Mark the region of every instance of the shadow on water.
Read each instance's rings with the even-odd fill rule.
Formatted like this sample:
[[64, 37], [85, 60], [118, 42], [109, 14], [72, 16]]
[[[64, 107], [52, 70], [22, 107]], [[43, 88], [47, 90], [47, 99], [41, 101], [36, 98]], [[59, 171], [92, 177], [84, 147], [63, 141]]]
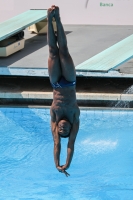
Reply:
[[[39, 34], [41, 35], [36, 35], [31, 38], [25, 40], [25, 45], [24, 49], [13, 54], [8, 57], [4, 58], [4, 57], [2, 58], [1, 56], [0, 61], [0, 67], [9, 66], [16, 62], [33, 53], [46, 46], [47, 46], [47, 34]], [[71, 33], [73, 31], [65, 31], [66, 35]]]
[[[51, 131], [50, 130], [50, 120], [49, 109], [38, 109], [30, 108], [26, 107], [28, 108], [1, 108], [0, 111], [1, 112], [3, 117], [12, 124], [16, 126], [17, 127], [21, 128], [23, 130], [28, 133], [30, 129], [31, 134], [34, 134], [32, 133], [42, 136], [40, 135], [44, 135], [44, 137], [49, 137]], [[40, 131], [38, 134], [38, 127]]]

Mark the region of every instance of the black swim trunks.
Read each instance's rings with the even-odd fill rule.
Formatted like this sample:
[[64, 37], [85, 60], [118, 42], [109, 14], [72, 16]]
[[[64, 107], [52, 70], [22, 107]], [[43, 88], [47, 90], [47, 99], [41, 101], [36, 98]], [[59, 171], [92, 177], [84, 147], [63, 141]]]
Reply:
[[51, 83], [51, 84], [54, 89], [57, 88], [61, 88], [68, 87], [76, 85], [76, 81], [68, 82], [70, 81], [68, 81], [62, 76], [58, 82], [56, 83]]

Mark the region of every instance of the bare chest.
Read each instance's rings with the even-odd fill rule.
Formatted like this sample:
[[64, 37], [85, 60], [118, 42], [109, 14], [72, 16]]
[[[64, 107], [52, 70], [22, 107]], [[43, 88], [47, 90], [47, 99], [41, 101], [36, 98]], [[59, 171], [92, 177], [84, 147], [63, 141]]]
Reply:
[[73, 107], [68, 106], [58, 107], [58, 106], [54, 108], [54, 112], [56, 116], [56, 118], [57, 124], [60, 120], [65, 119], [69, 120], [70, 123], [73, 123], [75, 111], [75, 108]]

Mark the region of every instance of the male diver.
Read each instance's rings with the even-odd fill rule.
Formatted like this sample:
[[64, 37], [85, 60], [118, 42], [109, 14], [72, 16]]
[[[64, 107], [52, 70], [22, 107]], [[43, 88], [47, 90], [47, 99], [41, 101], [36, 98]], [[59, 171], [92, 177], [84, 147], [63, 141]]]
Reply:
[[[53, 88], [53, 100], [50, 111], [51, 119], [51, 130], [53, 135], [54, 145], [54, 159], [56, 167], [58, 171], [63, 173], [67, 176], [70, 176], [66, 171], [69, 167], [73, 157], [75, 140], [78, 132], [79, 126], [79, 119], [80, 111], [77, 104], [76, 99], [76, 93], [75, 89], [76, 81], [76, 74], [74, 64], [68, 50], [66, 37], [61, 21], [59, 11], [59, 7], [53, 5], [48, 10], [48, 32], [47, 34], [49, 50], [48, 67], [49, 76], [51, 84]], [[61, 167], [60, 162], [61, 142], [61, 138], [68, 138], [67, 153], [66, 163]], [[53, 18], [55, 18], [57, 29], [57, 35], [54, 31], [52, 22]]]

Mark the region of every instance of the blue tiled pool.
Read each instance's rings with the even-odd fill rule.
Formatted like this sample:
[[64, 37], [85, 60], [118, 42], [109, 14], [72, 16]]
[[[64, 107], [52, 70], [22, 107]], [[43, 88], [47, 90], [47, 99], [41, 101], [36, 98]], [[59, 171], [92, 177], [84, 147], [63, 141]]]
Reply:
[[[0, 108], [0, 200], [74, 200], [133, 200], [133, 111], [97, 110], [81, 110], [81, 123], [75, 146], [75, 154], [70, 168], [67, 173], [70, 173], [70, 177], [65, 177], [65, 175], [57, 171], [54, 165], [53, 154], [53, 145], [52, 136], [50, 130], [50, 120], [49, 109], [39, 108], [41, 109], [31, 108]], [[62, 152], [61, 156], [62, 164], [65, 164], [67, 139], [62, 139]]]

